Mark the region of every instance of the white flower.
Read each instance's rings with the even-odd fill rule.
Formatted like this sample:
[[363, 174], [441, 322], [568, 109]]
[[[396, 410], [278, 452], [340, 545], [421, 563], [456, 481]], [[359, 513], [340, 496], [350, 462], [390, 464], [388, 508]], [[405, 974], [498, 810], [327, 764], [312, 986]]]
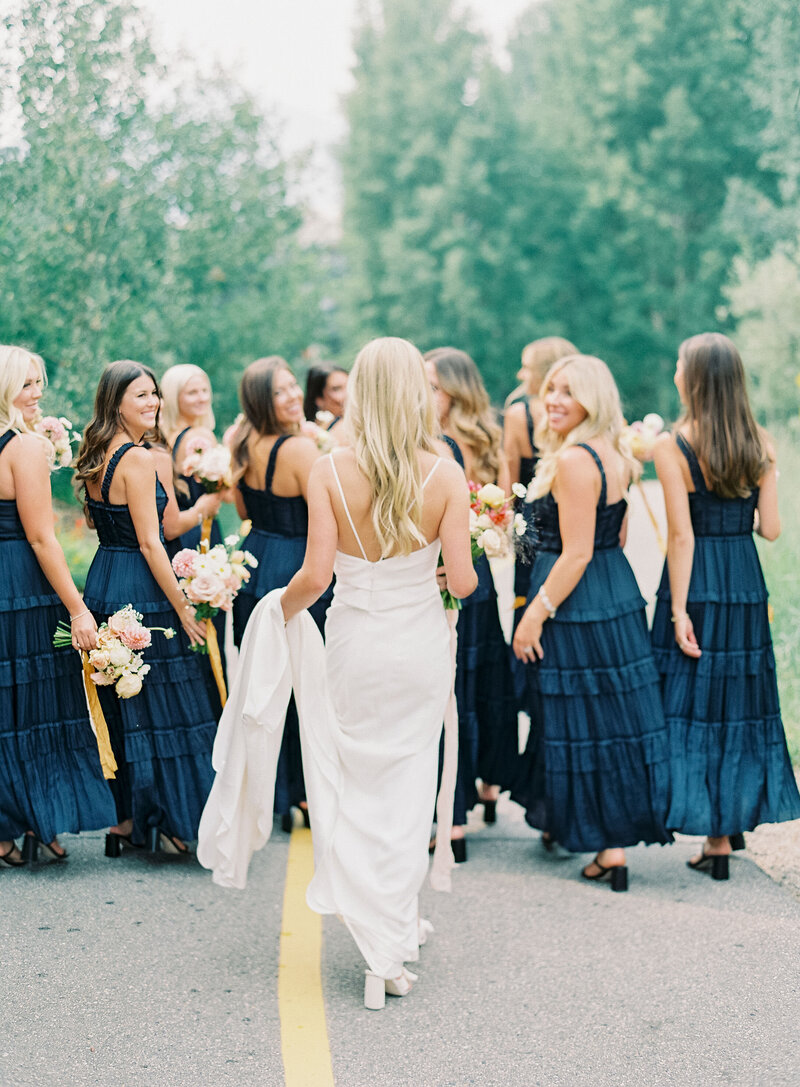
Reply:
[[111, 647], [108, 654], [110, 665], [116, 669], [124, 668], [129, 665], [134, 655], [125, 645], [120, 642], [116, 645]]
[[514, 495], [518, 498], [525, 498], [527, 493], [527, 488], [523, 485], [518, 482], [512, 485], [512, 491]]
[[116, 684], [116, 692], [119, 697], [125, 699], [130, 698], [138, 694], [142, 688], [142, 680], [138, 674], [128, 674], [120, 677]]
[[492, 508], [497, 508], [501, 506], [506, 499], [504, 491], [495, 484], [489, 483], [480, 488], [477, 494], [478, 501]]
[[470, 535], [474, 535], [477, 525], [477, 515], [473, 509], [470, 509], [469, 514], [469, 527]]
[[527, 529], [527, 524], [524, 517], [521, 513], [517, 513], [514, 518], [513, 527], [514, 531], [519, 538], [524, 535]]
[[224, 543], [226, 547], [231, 548], [235, 548], [239, 541], [239, 537], [234, 534], [229, 536], [225, 538]]
[[477, 516], [475, 524], [476, 531], [481, 529], [486, 530], [494, 529], [494, 524], [489, 515], [484, 513]]
[[170, 640], [175, 637], [176, 631], [172, 628], [166, 628], [163, 632], [165, 639]]
[[642, 421], [642, 424], [644, 428], [656, 434], [660, 433], [664, 427], [664, 421], [662, 417], [656, 413], [650, 413], [645, 415]]
[[258, 561], [252, 553], [248, 551], [243, 551], [244, 558], [244, 562], [248, 565], [254, 568], [258, 566]]
[[501, 557], [507, 553], [507, 540], [503, 537], [493, 528], [489, 528], [478, 538], [477, 543], [484, 551], [487, 557]]

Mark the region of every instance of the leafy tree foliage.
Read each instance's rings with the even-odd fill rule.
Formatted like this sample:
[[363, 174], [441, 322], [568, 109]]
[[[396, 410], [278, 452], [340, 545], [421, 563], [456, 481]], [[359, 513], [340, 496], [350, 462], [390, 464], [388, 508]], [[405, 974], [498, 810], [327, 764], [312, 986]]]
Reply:
[[222, 79], [203, 83], [189, 74], [176, 82], [160, 65], [151, 48], [147, 23], [128, 0], [24, 0], [17, 14], [4, 16], [0, 63], [6, 110], [19, 116], [19, 134], [0, 160], [0, 260], [5, 271], [0, 284], [0, 341], [26, 343], [46, 357], [60, 410], [85, 420], [101, 367], [112, 358], [132, 356], [162, 369], [176, 362], [196, 362], [210, 372], [223, 416], [234, 413], [240, 366], [265, 353], [282, 353], [295, 358], [315, 336], [318, 308], [317, 286], [309, 258], [297, 242], [301, 216], [288, 197], [295, 166], [281, 160], [262, 114], [241, 90]]

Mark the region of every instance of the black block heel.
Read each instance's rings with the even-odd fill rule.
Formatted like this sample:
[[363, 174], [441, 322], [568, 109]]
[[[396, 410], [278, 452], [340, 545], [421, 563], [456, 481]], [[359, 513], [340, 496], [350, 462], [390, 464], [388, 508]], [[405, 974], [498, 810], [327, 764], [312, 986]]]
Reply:
[[153, 854], [160, 852], [160, 831], [158, 826], [150, 826], [147, 828], [146, 847], [147, 851]]
[[593, 882], [608, 881], [613, 892], [626, 892], [628, 888], [628, 871], [627, 866], [618, 866], [606, 867], [601, 865], [596, 856], [591, 863], [599, 870], [596, 874], [587, 874], [587, 868], [582, 869], [581, 874], [583, 878]]
[[621, 866], [611, 869], [611, 889], [615, 892], [626, 892], [628, 889], [628, 871], [626, 866]]
[[33, 834], [25, 834], [21, 852], [23, 861], [27, 863], [36, 863], [38, 860], [38, 840]]
[[703, 853], [696, 861], [690, 860], [686, 862], [688, 867], [697, 871], [710, 871], [713, 879], [720, 881], [729, 880], [729, 855], [715, 855]]
[[281, 828], [283, 832], [291, 834], [294, 822], [291, 810], [287, 813], [283, 813], [281, 816]]
[[715, 880], [729, 880], [729, 857], [726, 855], [717, 855], [712, 857], [712, 878]]
[[310, 819], [309, 810], [307, 806], [303, 808], [301, 805], [300, 810], [302, 815], [304, 827], [310, 829], [311, 824]]
[[458, 863], [463, 863], [467, 861], [467, 853], [466, 838], [459, 838], [457, 839], [451, 839], [451, 845], [455, 862]]
[[497, 800], [485, 800], [480, 803], [482, 803], [484, 808], [484, 822], [488, 825], [496, 824], [496, 818]]
[[739, 833], [729, 836], [729, 840], [732, 851], [740, 851], [746, 849], [746, 845], [745, 838], [743, 833]]
[[105, 856], [108, 858], [117, 858], [121, 856], [122, 850], [122, 843], [119, 836], [111, 833], [107, 833], [105, 839]]

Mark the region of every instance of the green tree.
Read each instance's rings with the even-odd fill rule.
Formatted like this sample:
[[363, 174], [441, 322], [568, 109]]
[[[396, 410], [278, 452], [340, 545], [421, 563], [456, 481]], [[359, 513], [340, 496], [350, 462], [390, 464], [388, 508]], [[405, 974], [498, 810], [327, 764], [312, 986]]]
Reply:
[[23, 0], [18, 12], [4, 17], [0, 64], [7, 109], [15, 107], [22, 122], [18, 141], [0, 158], [0, 256], [5, 272], [0, 283], [0, 340], [26, 343], [46, 356], [60, 409], [85, 420], [101, 365], [115, 357], [135, 357], [161, 368], [176, 362], [194, 362], [208, 369], [216, 386], [223, 417], [234, 412], [239, 367], [260, 354], [278, 352], [294, 358], [315, 336], [319, 313], [317, 284], [298, 239], [301, 215], [287, 197], [295, 166], [281, 161], [265, 118], [238, 87], [222, 78], [209, 85], [190, 78], [171, 82], [152, 51], [146, 20], [129, 0]]

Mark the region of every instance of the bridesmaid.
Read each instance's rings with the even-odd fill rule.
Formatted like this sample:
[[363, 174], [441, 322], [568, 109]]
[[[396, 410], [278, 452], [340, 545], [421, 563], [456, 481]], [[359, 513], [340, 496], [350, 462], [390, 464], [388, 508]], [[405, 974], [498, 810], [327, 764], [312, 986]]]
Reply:
[[333, 429], [343, 418], [345, 406], [348, 376], [348, 372], [343, 368], [330, 363], [319, 363], [309, 369], [306, 381], [306, 390], [303, 407], [305, 418], [314, 423], [317, 412], [325, 411], [334, 417], [326, 429]]
[[[303, 393], [286, 361], [277, 355], [253, 361], [244, 373], [239, 391], [244, 417], [232, 439], [234, 475], [239, 477], [235, 497], [238, 513], [252, 522], [252, 529], [242, 546], [255, 556], [259, 564], [236, 598], [233, 607], [234, 641], [240, 646], [247, 622], [258, 601], [274, 588], [285, 586], [302, 565], [308, 533], [308, 481], [311, 468], [320, 455], [315, 442], [299, 432], [303, 419]], [[281, 815], [283, 830], [292, 830], [291, 807], [299, 807], [308, 823], [297, 716], [293, 700], [287, 714], [275, 793], [275, 811]], [[331, 598], [330, 588], [310, 610], [320, 629], [324, 631], [324, 616]]]
[[782, 725], [767, 607], [767, 593], [752, 533], [773, 541], [779, 534], [776, 455], [771, 440], [752, 418], [742, 361], [734, 344], [722, 334], [706, 333], [687, 339], [680, 347], [674, 381], [685, 410], [673, 435], [661, 435], [655, 449], [656, 470], [664, 489], [668, 522], [668, 553], [657, 601], [652, 636], [661, 680], [670, 745], [672, 788], [668, 825], [679, 832], [707, 835], [702, 851], [687, 863], [696, 870], [710, 870], [714, 879], [728, 879], [730, 848], [744, 848], [742, 832], [763, 823], [800, 818], [800, 799], [791, 766]]
[[159, 438], [156, 421], [160, 401], [157, 383], [151, 369], [137, 362], [122, 360], [107, 365], [97, 389], [94, 415], [85, 432], [76, 465], [75, 482], [85, 490], [87, 515], [99, 536], [99, 547], [87, 576], [85, 600], [99, 621], [130, 602], [143, 615], [145, 626], [182, 627], [171, 641], [157, 632], [145, 654], [150, 671], [139, 694], [124, 701], [102, 686], [99, 692], [119, 770], [112, 784], [119, 820], [106, 837], [106, 855], [118, 857], [121, 847], [147, 845], [151, 851], [188, 852], [184, 839], [195, 839], [201, 813], [213, 778], [211, 758], [216, 722], [202, 678], [201, 662], [189, 646], [203, 643], [203, 628], [180, 589], [165, 549], [161, 522], [168, 496], [156, 468], [156, 456], [145, 444], [146, 437]]
[[[510, 661], [498, 614], [497, 597], [488, 561], [484, 556], [477, 561], [478, 589], [463, 601], [458, 621], [456, 687], [459, 721], [459, 764], [453, 815], [453, 850], [456, 861], [466, 861], [464, 830], [469, 810], [481, 802], [486, 823], [494, 823], [500, 786], [510, 786], [518, 755], [518, 723]], [[468, 479], [479, 484], [496, 483], [508, 493], [509, 487], [508, 472], [501, 446], [502, 433], [494, 418], [486, 390], [475, 363], [467, 353], [447, 346], [430, 351], [424, 356], [442, 434]], [[480, 795], [476, 790], [476, 778], [481, 778]]]
[[614, 891], [627, 890], [624, 846], [672, 840], [665, 826], [668, 783], [668, 749], [658, 679], [649, 644], [644, 603], [621, 546], [625, 535], [628, 487], [639, 466], [620, 444], [623, 421], [616, 385], [606, 365], [597, 358], [578, 355], [559, 360], [550, 370], [542, 387], [547, 420], [541, 432], [542, 455], [533, 484], [537, 550], [531, 577], [532, 598], [513, 637], [516, 657], [527, 662], [532, 720], [543, 722], [543, 748], [529, 765], [527, 822], [550, 831], [555, 839], [572, 852], [595, 851], [597, 856], [581, 873], [588, 880], [610, 879]]
[[[160, 382], [162, 400], [159, 416], [159, 427], [171, 452], [175, 475], [175, 498], [180, 511], [191, 511], [193, 516], [180, 522], [181, 534], [172, 540], [165, 520], [165, 535], [168, 541], [167, 550], [172, 555], [182, 548], [196, 549], [200, 541], [200, 523], [202, 519], [197, 504], [206, 491], [193, 477], [181, 474], [181, 465], [190, 451], [192, 439], [196, 436], [206, 441], [215, 441], [214, 434], [215, 419], [212, 408], [212, 392], [209, 379], [204, 370], [194, 364], [179, 364], [166, 370]], [[218, 522], [214, 518], [209, 545], [213, 546], [223, 540]]]
[[[522, 394], [505, 409], [503, 430], [504, 450], [511, 482], [519, 482], [527, 488], [533, 478], [538, 458], [534, 435], [535, 429], [543, 424], [546, 415], [539, 393], [542, 382], [550, 367], [561, 358], [578, 353], [578, 349], [566, 339], [554, 336], [532, 341], [523, 350], [517, 379], [521, 382]], [[514, 575], [514, 625], [518, 624], [522, 609], [526, 606], [532, 558], [528, 533], [525, 538], [527, 546], [523, 555], [516, 559]], [[531, 503], [523, 503], [520, 509], [530, 526], [531, 520]]]
[[70, 648], [54, 649], [51, 638], [60, 620], [71, 625], [73, 648], [89, 651], [96, 645], [96, 624], [70, 577], [64, 554], [55, 536], [46, 441], [32, 430], [45, 380], [43, 359], [20, 347], [0, 346], [0, 866], [19, 867], [25, 862], [13, 840], [27, 831], [25, 857], [34, 861], [39, 851], [53, 861], [68, 856], [55, 835], [97, 829], [113, 819], [113, 799], [101, 771], [96, 742], [89, 722], [79, 660]]
[[[204, 370], [194, 364], [180, 364], [169, 368], [162, 377], [160, 387], [162, 400], [159, 416], [159, 426], [170, 454], [170, 461], [163, 460], [156, 449], [159, 476], [167, 492], [168, 501], [163, 520], [167, 553], [172, 558], [183, 548], [196, 549], [200, 543], [202, 519], [217, 512], [222, 500], [222, 494], [207, 496], [203, 487], [196, 479], [181, 472], [181, 466], [190, 451], [193, 439], [198, 438], [207, 443], [215, 442], [211, 384]], [[222, 710], [220, 696], [208, 656], [203, 655], [202, 661], [205, 680], [214, 715], [218, 719]], [[220, 610], [214, 620], [223, 671], [226, 674], [225, 638], [226, 613]], [[213, 547], [223, 541], [218, 519], [213, 517], [209, 545]]]

